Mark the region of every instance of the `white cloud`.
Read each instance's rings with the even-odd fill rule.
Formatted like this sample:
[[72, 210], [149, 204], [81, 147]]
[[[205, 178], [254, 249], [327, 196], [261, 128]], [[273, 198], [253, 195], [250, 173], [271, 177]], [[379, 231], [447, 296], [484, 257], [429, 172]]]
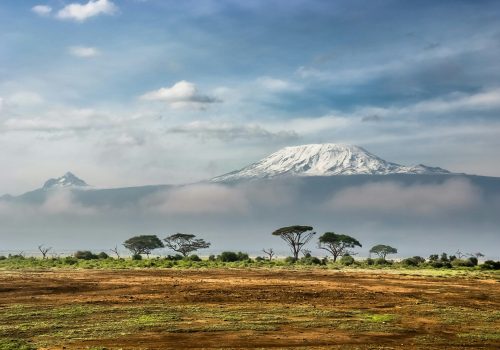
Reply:
[[20, 91], [9, 95], [6, 99], [6, 104], [18, 106], [26, 106], [37, 105], [43, 103], [44, 101], [43, 97], [42, 97], [37, 93], [29, 91]]
[[209, 184], [191, 185], [181, 187], [159, 194], [151, 195], [143, 204], [145, 208], [168, 214], [217, 214], [236, 213], [245, 214], [249, 209], [249, 205], [244, 192], [236, 188], [232, 188], [221, 185]]
[[173, 127], [169, 129], [169, 133], [187, 134], [202, 138], [202, 139], [207, 138], [219, 139], [225, 141], [240, 139], [281, 140], [290, 140], [295, 139], [299, 136], [293, 131], [280, 131], [274, 132], [266, 129], [259, 125], [254, 124], [240, 125], [224, 122], [220, 123], [200, 121], [195, 121], [185, 125]]
[[406, 186], [395, 182], [369, 183], [365, 185], [345, 189], [336, 194], [329, 202], [328, 206], [336, 211], [343, 212], [358, 212], [384, 213], [396, 215], [403, 212], [407, 215], [439, 215], [445, 212], [466, 210], [478, 207], [481, 201], [481, 191], [467, 180], [453, 179], [440, 184], [431, 184]]
[[32, 8], [31, 10], [35, 13], [40, 16], [47, 16], [52, 12], [52, 8], [50, 6], [44, 5], [37, 5], [33, 7]]
[[295, 91], [299, 91], [300, 87], [295, 84], [291, 82], [266, 76], [267, 77], [261, 77], [257, 79], [257, 83], [264, 88], [271, 91], [278, 92]]
[[118, 123], [114, 118], [104, 113], [91, 109], [55, 108], [40, 116], [28, 118], [11, 118], [6, 120], [3, 124], [3, 129], [10, 131], [40, 131], [44, 132], [65, 131], [72, 131], [108, 128]]
[[165, 88], [161, 88], [157, 90], [149, 92], [141, 96], [141, 99], [151, 101], [163, 101], [168, 103], [173, 108], [179, 109], [188, 108], [203, 109], [209, 104], [217, 102], [221, 102], [218, 99], [212, 96], [201, 94], [195, 84], [187, 81], [182, 80], [176, 83], [171, 87]]
[[92, 47], [78, 46], [71, 46], [73, 47], [69, 47], [69, 53], [74, 56], [76, 57], [85, 58], [90, 58], [95, 57], [100, 55], [100, 51], [96, 48]]
[[110, 0], [90, 0], [87, 4], [72, 3], [59, 10], [57, 14], [57, 18], [64, 20], [73, 20], [79, 22], [83, 22], [92, 17], [100, 15], [113, 15], [118, 11], [118, 7]]

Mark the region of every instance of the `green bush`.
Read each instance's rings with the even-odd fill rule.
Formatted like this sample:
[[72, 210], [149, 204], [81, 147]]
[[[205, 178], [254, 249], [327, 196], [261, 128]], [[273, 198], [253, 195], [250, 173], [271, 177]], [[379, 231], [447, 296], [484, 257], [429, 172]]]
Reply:
[[98, 256], [94, 254], [90, 251], [78, 251], [74, 253], [74, 257], [77, 259], [87, 260], [98, 259]]
[[367, 258], [365, 261], [366, 264], [370, 266], [375, 264], [375, 260], [371, 258]]
[[101, 253], [97, 254], [97, 258], [100, 259], [108, 259], [109, 257], [109, 255], [108, 254], [104, 252], [99, 252]]
[[248, 254], [240, 252], [236, 252], [226, 251], [220, 254], [217, 258], [217, 260], [224, 262], [249, 261], [249, 257]]
[[198, 256], [199, 255], [194, 254], [189, 256], [184, 260], [199, 262], [203, 260]]
[[473, 267], [475, 266], [474, 262], [469, 259], [456, 259], [451, 262], [453, 267]]
[[402, 265], [406, 266], [410, 266], [415, 267], [420, 265], [425, 262], [425, 259], [419, 256], [415, 256], [410, 258], [404, 259], [401, 261]]
[[0, 256], [0, 260], [5, 260], [8, 259], [4, 256]]
[[379, 258], [375, 260], [375, 265], [392, 265], [393, 263], [392, 261], [388, 261], [388, 260], [381, 258]]
[[310, 256], [305, 256], [297, 261], [301, 264], [308, 265], [322, 265], [322, 261], [316, 257], [313, 257], [309, 255]]
[[284, 261], [286, 262], [284, 263], [291, 264], [292, 264], [296, 262], [294, 257], [288, 256], [290, 257], [286, 257]]
[[478, 265], [478, 261], [477, 257], [471, 257], [467, 259], [469, 260], [468, 261], [474, 265], [472, 266], [476, 266]]
[[354, 264], [355, 263], [355, 259], [350, 255], [346, 254], [347, 255], [342, 256], [340, 260], [340, 263], [343, 265], [349, 266]]
[[134, 254], [133, 256], [132, 254], [132, 260], [139, 261], [137, 260], [142, 260], [142, 255], [138, 254]]
[[499, 270], [500, 268], [500, 261], [486, 260], [481, 266], [482, 269], [497, 270]]
[[63, 263], [69, 265], [74, 265], [78, 263], [78, 259], [74, 257], [68, 256], [63, 259]]

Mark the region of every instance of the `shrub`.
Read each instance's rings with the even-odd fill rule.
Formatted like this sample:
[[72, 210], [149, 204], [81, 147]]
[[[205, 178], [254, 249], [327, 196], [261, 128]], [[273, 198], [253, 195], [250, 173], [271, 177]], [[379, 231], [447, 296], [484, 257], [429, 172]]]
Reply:
[[340, 263], [344, 265], [349, 266], [355, 263], [355, 262], [354, 258], [350, 255], [346, 254], [347, 255], [342, 256], [340, 260]]
[[74, 257], [70, 256], [63, 258], [64, 265], [65, 264], [70, 265], [74, 265], [78, 263], [78, 259]]
[[5, 260], [8, 259], [4, 256], [0, 256], [0, 260]]
[[24, 255], [20, 254], [13, 254], [15, 255], [9, 254], [8, 257], [10, 259], [18, 259], [23, 260], [25, 259]]
[[268, 260], [260, 256], [257, 256], [255, 259], [256, 262], [261, 262], [266, 260]]
[[452, 263], [451, 263], [453, 267], [471, 267], [475, 266], [473, 262], [468, 259], [457, 259], [453, 260]]
[[402, 264], [405, 266], [417, 266], [419, 265], [419, 261], [413, 258], [409, 258], [402, 260]]
[[392, 265], [392, 261], [388, 261], [388, 260], [381, 258], [379, 258], [375, 260], [375, 265]]
[[426, 259], [425, 261], [425, 258], [418, 256], [413, 256], [412, 259], [413, 259], [419, 264], [425, 263]]
[[208, 261], [216, 261], [216, 256], [215, 255], [211, 255], [208, 257]]
[[134, 254], [133, 256], [132, 254], [132, 260], [142, 260], [142, 255], [138, 254]]
[[185, 260], [192, 261], [198, 262], [203, 260], [198, 256], [199, 255], [194, 254], [192, 255], [191, 255], [185, 258], [187, 259]]
[[481, 266], [482, 269], [484, 269], [499, 270], [500, 268], [500, 261], [486, 260]]
[[312, 257], [309, 253], [309, 256], [305, 256], [298, 261], [299, 263], [307, 265], [321, 265], [322, 263], [322, 261], [316, 257]]
[[288, 256], [290, 257], [286, 257], [284, 261], [286, 262], [284, 263], [292, 264], [296, 262], [294, 257]]
[[367, 265], [373, 265], [375, 264], [375, 260], [371, 258], [367, 258], [365, 261]]
[[87, 260], [98, 259], [98, 256], [94, 254], [90, 251], [78, 251], [74, 253], [74, 257], [77, 259]]
[[474, 265], [472, 266], [476, 266], [478, 265], [478, 261], [477, 257], [471, 257], [467, 259], [469, 260], [468, 261]]
[[109, 255], [108, 254], [104, 252], [99, 252], [101, 253], [97, 254], [97, 258], [100, 259], [108, 259], [109, 257]]
[[226, 262], [246, 261], [250, 260], [248, 254], [240, 252], [236, 252], [226, 251], [220, 254], [217, 258], [219, 261]]
[[174, 254], [176, 255], [171, 256], [173, 255], [169, 255], [165, 258], [172, 261], [177, 261], [182, 260], [185, 258], [180, 254]]

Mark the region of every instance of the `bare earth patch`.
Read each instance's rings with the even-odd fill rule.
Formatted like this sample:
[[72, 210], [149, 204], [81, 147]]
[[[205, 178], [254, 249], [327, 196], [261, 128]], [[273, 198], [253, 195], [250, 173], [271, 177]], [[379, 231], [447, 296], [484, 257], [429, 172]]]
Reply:
[[261, 349], [266, 348], [283, 349], [500, 349], [500, 284], [497, 280], [460, 277], [438, 277], [377, 271], [363, 271], [251, 269], [224, 269], [184, 270], [164, 269], [134, 270], [54, 270], [44, 271], [0, 271], [0, 348], [9, 342], [20, 341], [26, 346], [41, 349]]

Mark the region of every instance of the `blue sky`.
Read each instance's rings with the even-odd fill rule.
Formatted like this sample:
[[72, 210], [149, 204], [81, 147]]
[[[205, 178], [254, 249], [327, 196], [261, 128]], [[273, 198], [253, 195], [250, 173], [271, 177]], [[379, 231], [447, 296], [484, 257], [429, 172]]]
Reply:
[[46, 178], [58, 176], [70, 170], [97, 187], [111, 187], [158, 183], [180, 183], [200, 180], [244, 166], [284, 146], [306, 143], [337, 142], [358, 144], [385, 159], [405, 164], [423, 163], [461, 172], [499, 176], [500, 120], [500, 4], [496, 1], [259, 1], [72, 0], [24, 1], [6, 0], [0, 3], [0, 162], [8, 171], [0, 172], [0, 192], [16, 194], [39, 186]]

